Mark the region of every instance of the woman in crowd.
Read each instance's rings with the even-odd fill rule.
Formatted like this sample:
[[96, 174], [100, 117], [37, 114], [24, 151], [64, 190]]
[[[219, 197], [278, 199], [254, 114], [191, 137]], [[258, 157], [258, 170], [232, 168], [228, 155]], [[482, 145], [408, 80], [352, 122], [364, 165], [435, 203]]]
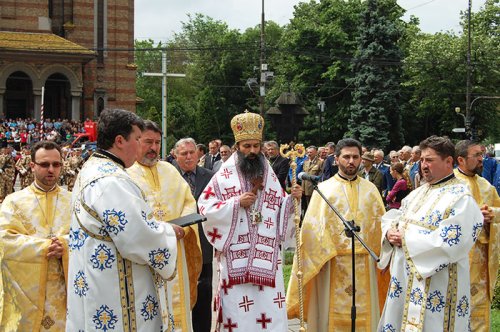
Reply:
[[409, 180], [406, 175], [404, 171], [404, 167], [402, 163], [397, 162], [390, 165], [390, 174], [396, 181], [392, 189], [388, 194], [386, 198], [387, 203], [389, 209], [396, 209], [400, 208], [401, 204], [401, 200], [409, 193], [410, 189]]

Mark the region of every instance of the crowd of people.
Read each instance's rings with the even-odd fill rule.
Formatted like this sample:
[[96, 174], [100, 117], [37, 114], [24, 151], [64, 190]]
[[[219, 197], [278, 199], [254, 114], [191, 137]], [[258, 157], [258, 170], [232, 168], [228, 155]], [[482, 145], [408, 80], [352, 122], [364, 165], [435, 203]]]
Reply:
[[85, 133], [84, 122], [65, 119], [54, 119], [46, 118], [43, 122], [28, 118], [24, 119], [18, 118], [16, 119], [10, 119], [0, 120], [0, 147], [12, 146], [14, 149], [19, 151], [23, 146], [32, 145], [38, 141], [47, 140], [54, 141], [60, 144], [70, 143], [73, 139], [75, 134], [81, 133]]
[[[483, 145], [465, 140], [454, 145], [447, 137], [431, 136], [413, 148], [406, 146], [385, 156], [381, 149], [364, 147], [351, 137], [321, 147], [296, 145], [295, 178], [288, 158], [281, 155], [278, 142], [263, 140], [264, 118], [249, 111], [235, 116], [231, 121], [235, 144], [225, 144], [216, 138], [205, 146], [188, 137], [178, 140], [166, 160], [159, 159], [162, 130], [157, 124], [125, 110], [103, 110], [99, 120], [96, 151], [85, 162], [79, 149], [69, 150], [48, 137], [20, 145], [21, 155], [15, 163], [8, 143], [0, 156], [1, 204], [0, 213], [0, 260], [2, 267], [0, 295], [0, 331], [31, 331], [43, 328], [50, 331], [131, 330], [154, 331], [287, 331], [288, 319], [304, 315], [309, 331], [350, 331], [353, 320], [351, 297], [356, 296], [356, 329], [362, 331], [489, 331], [491, 307], [499, 260], [500, 198], [492, 183], [498, 182], [500, 166], [485, 153]], [[351, 240], [344, 224], [315, 189], [319, 189], [344, 219], [359, 227], [358, 234], [381, 259], [377, 264], [359, 244], [356, 250], [356, 285], [351, 278]], [[295, 244], [296, 226], [300, 237], [301, 265], [295, 257], [286, 293], [283, 275], [283, 251]], [[30, 120], [3, 121], [9, 131], [41, 130]], [[198, 213], [207, 219], [203, 223], [181, 226], [171, 221]], [[60, 131], [69, 121], [53, 121], [50, 130]], [[22, 190], [13, 192], [16, 173], [21, 178]], [[299, 296], [299, 284], [303, 283], [304, 296]], [[218, 270], [213, 281], [214, 260]], [[212, 295], [213, 283], [219, 285]]]

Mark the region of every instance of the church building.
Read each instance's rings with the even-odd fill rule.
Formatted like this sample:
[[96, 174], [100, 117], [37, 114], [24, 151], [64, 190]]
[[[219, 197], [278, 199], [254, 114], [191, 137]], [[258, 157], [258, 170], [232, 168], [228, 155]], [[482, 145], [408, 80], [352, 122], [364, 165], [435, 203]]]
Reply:
[[65, 118], [75, 120], [96, 119], [104, 108], [121, 108], [135, 112], [136, 106], [136, 66], [134, 62], [134, 0], [0, 0], [0, 119], [19, 118], [34, 118], [40, 121], [43, 86], [44, 119]]

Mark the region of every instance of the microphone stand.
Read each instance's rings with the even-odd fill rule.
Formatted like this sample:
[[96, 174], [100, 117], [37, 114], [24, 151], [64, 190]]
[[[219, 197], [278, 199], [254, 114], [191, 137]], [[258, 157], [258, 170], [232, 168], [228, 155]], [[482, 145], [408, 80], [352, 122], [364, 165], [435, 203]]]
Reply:
[[354, 237], [358, 240], [376, 262], [380, 261], [379, 257], [377, 256], [359, 236], [359, 235], [356, 233], [360, 231], [360, 227], [355, 224], [354, 220], [348, 221], [343, 217], [337, 209], [333, 206], [319, 189], [316, 181], [311, 181], [313, 185], [313, 189], [317, 192], [343, 223], [345, 228], [345, 232], [347, 237], [351, 238], [351, 246], [352, 268], [352, 295], [351, 318], [351, 331], [355, 332], [356, 310], [356, 305], [355, 296], [356, 290], [355, 283], [356, 279], [355, 274], [355, 244]]

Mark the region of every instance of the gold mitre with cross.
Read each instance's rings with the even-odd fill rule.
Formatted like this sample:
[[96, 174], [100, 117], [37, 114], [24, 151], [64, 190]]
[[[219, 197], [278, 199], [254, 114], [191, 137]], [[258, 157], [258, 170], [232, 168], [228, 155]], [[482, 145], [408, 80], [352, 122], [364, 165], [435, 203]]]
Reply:
[[231, 127], [233, 131], [235, 138], [235, 142], [237, 143], [244, 140], [262, 140], [262, 136], [264, 125], [264, 119], [258, 114], [249, 112], [246, 109], [245, 112], [237, 115], [232, 118], [231, 123]]

